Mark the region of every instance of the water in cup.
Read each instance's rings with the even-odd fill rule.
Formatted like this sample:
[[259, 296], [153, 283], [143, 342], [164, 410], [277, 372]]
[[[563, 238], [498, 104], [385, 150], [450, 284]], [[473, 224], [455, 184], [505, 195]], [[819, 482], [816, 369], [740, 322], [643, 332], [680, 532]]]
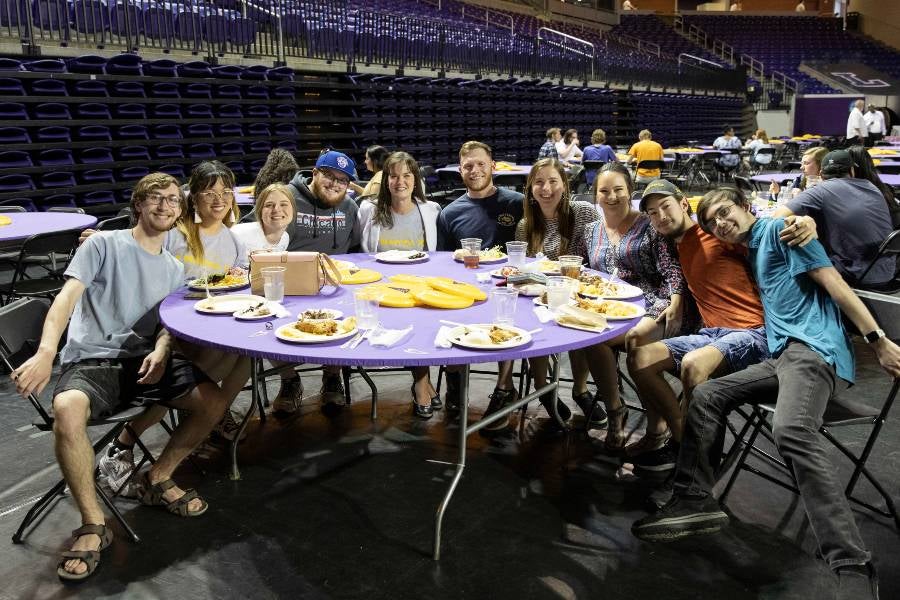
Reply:
[[572, 280], [570, 278], [561, 276], [548, 277], [546, 285], [548, 307], [553, 313], [558, 314], [560, 308], [568, 303], [570, 299], [572, 288], [571, 284]]
[[376, 328], [379, 323], [378, 314], [378, 310], [380, 298], [379, 295], [369, 290], [358, 290], [354, 292], [354, 304], [358, 328], [367, 330]]
[[508, 259], [508, 266], [519, 267], [524, 266], [527, 247], [527, 242], [517, 241], [511, 241], [506, 243], [506, 247]]
[[518, 294], [518, 290], [512, 287], [502, 287], [491, 290], [490, 297], [490, 301], [494, 309], [494, 314], [493, 323], [497, 325], [513, 326], [516, 312]]
[[286, 267], [265, 267], [260, 270], [260, 273], [263, 278], [264, 284], [264, 294], [267, 301], [272, 302], [282, 302], [284, 298], [284, 278]]

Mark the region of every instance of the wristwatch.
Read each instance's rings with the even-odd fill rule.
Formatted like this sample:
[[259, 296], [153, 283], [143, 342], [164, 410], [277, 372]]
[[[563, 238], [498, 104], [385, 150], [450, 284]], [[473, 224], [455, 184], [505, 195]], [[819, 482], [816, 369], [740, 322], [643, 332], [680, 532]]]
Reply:
[[863, 335], [865, 342], [869, 344], [876, 342], [880, 339], [886, 337], [885, 332], [880, 328], [872, 331], [868, 333]]

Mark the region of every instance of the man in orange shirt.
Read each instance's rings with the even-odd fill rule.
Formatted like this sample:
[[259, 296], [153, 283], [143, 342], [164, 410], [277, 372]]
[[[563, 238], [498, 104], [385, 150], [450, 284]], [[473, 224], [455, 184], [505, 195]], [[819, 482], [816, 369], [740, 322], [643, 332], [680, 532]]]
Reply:
[[[643, 161], [648, 160], [663, 161], [663, 150], [661, 145], [651, 139], [652, 135], [649, 130], [645, 129], [639, 132], [639, 141], [630, 148], [628, 153], [638, 165]], [[636, 180], [637, 183], [648, 183], [659, 177], [662, 171], [658, 168], [654, 169], [638, 168]]]

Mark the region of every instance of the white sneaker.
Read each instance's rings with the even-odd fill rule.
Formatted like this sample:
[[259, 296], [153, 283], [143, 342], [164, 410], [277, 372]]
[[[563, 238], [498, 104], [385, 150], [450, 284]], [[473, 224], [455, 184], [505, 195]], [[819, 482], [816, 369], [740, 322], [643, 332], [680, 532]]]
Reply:
[[138, 498], [138, 477], [131, 477], [135, 470], [134, 458], [132, 449], [125, 449], [114, 451], [111, 444], [101, 456], [98, 466], [98, 482], [113, 493], [123, 497], [132, 498]]
[[[227, 410], [223, 418], [212, 431], [213, 434], [221, 438], [230, 442], [234, 441], [240, 425], [235, 419], [234, 415], [231, 410]], [[243, 441], [247, 435], [246, 429], [242, 434], [239, 441]]]
[[294, 377], [290, 379], [282, 379], [280, 388], [277, 396], [272, 404], [272, 411], [276, 414], [292, 414], [299, 410], [301, 405], [304, 390], [302, 382], [299, 377]]

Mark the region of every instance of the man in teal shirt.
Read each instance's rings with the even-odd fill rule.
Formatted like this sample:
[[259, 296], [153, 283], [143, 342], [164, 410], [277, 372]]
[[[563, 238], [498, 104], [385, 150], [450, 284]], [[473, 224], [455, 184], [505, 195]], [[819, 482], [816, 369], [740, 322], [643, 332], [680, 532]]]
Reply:
[[803, 247], [786, 245], [779, 240], [784, 219], [757, 219], [750, 211], [749, 203], [739, 190], [725, 188], [707, 193], [697, 209], [700, 227], [725, 242], [747, 246], [751, 270], [757, 282], [765, 312], [767, 341], [772, 358], [740, 372], [707, 382], [695, 388], [689, 410], [676, 472], [673, 498], [660, 512], [635, 522], [631, 530], [641, 539], [659, 541], [718, 531], [729, 521], [711, 494], [729, 412], [744, 403], [776, 403], [772, 432], [779, 452], [790, 463], [822, 557], [839, 576], [838, 598], [877, 598], [877, 579], [841, 485], [837, 481], [819, 431], [827, 403], [834, 394], [854, 382], [853, 350], [840, 318], [842, 310], [874, 348], [882, 367], [894, 377], [900, 376], [900, 348], [884, 336], [870, 313], [832, 266], [821, 244], [815, 240]]

